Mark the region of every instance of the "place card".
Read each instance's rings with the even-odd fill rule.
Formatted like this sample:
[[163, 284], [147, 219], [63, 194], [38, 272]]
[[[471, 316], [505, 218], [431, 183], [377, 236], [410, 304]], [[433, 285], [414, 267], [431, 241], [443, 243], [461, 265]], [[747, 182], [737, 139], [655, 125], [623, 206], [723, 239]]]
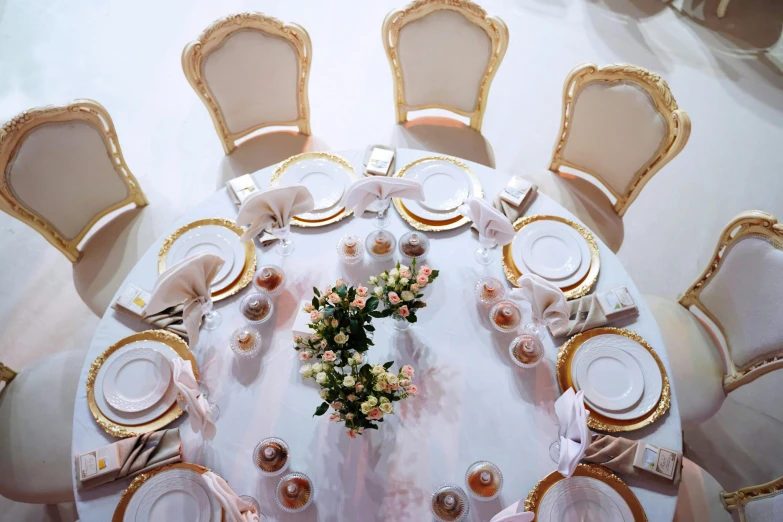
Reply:
[[601, 308], [608, 322], [631, 315], [638, 315], [638, 309], [632, 297], [626, 287], [618, 287], [607, 292], [597, 293], [596, 297]]
[[226, 184], [228, 193], [236, 205], [240, 206], [252, 192], [259, 190], [250, 174], [246, 174], [230, 180]]
[[394, 150], [380, 145], [373, 145], [368, 148], [365, 157], [365, 170], [367, 175], [378, 176], [388, 176], [392, 168], [394, 161]]
[[637, 445], [633, 466], [671, 481], [674, 481], [681, 464], [682, 453], [673, 450], [660, 447], [641, 441]]
[[144, 309], [151, 296], [149, 292], [127, 282], [116, 299], [112, 304], [112, 308], [119, 311], [129, 313], [134, 316], [142, 318], [144, 315]]

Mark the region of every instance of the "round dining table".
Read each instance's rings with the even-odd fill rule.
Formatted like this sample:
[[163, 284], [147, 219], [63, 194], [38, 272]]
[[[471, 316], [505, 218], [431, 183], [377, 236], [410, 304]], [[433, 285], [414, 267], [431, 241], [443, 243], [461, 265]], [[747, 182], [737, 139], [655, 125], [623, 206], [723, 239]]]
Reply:
[[[298, 354], [292, 347], [292, 327], [301, 301], [311, 299], [314, 286], [322, 288], [342, 277], [351, 284], [367, 283], [368, 277], [390, 267], [392, 262], [369, 262], [350, 267], [341, 263], [335, 246], [346, 233], [364, 237], [375, 229], [369, 215], [350, 217], [321, 228], [291, 228], [296, 250], [290, 257], [280, 257], [273, 247], [256, 243], [258, 266], [273, 264], [282, 267], [287, 277], [284, 293], [277, 295], [272, 319], [258, 327], [263, 340], [262, 353], [250, 359], [238, 359], [229, 347], [229, 334], [244, 324], [238, 303], [250, 288], [214, 304], [223, 319], [218, 329], [203, 332], [194, 353], [211, 401], [220, 408], [215, 439], [204, 442], [183, 415], [168, 427], [180, 426], [184, 461], [203, 465], [221, 475], [238, 495], [253, 495], [271, 521], [431, 521], [430, 499], [434, 490], [447, 482], [464, 486], [467, 467], [483, 459], [499, 465], [505, 481], [500, 497], [488, 502], [471, 501], [468, 521], [487, 521], [504, 507], [526, 497], [541, 479], [557, 468], [548, 451], [559, 431], [554, 404], [559, 395], [555, 364], [558, 348], [564, 340], [544, 335], [545, 361], [533, 369], [518, 368], [510, 359], [508, 348], [512, 335], [495, 331], [474, 296], [474, 283], [485, 274], [506, 281], [498, 248], [491, 266], [478, 265], [473, 254], [480, 244], [469, 224], [453, 230], [428, 233], [432, 243], [425, 262], [441, 273], [425, 294], [426, 307], [418, 313], [419, 321], [406, 331], [394, 330], [391, 318], [375, 319], [374, 345], [368, 353], [369, 363], [397, 362], [395, 368], [410, 363], [415, 369], [419, 396], [403, 401], [378, 429], [350, 439], [343, 425], [312, 414], [321, 402], [315, 383], [302, 379]], [[98, 425], [88, 406], [86, 383], [91, 363], [111, 345], [133, 333], [155, 328], [109, 307], [100, 322], [84, 362], [74, 409], [72, 449], [74, 456], [117, 441]], [[274, 492], [279, 478], [261, 476], [251, 459], [257, 442], [272, 435], [283, 439], [290, 445], [290, 469], [311, 477], [315, 491], [313, 504], [303, 512], [290, 515], [276, 506]], [[600, 272], [593, 293], [625, 286], [638, 306], [639, 318], [624, 326], [642, 336], [655, 350], [671, 375], [666, 349], [656, 321], [619, 259], [599, 238]], [[238, 208], [224, 188], [185, 215], [143, 255], [125, 280], [151, 292], [158, 275], [158, 253], [167, 234], [194, 220], [216, 217], [236, 219]], [[627, 481], [652, 522], [672, 521], [679, 488], [655, 478], [629, 477]], [[81, 522], [110, 521], [129, 478], [84, 491], [75, 490], [76, 505]], [[646, 428], [619, 435], [681, 451], [681, 425], [674, 389], [668, 413]], [[481, 182], [488, 201], [504, 189], [511, 175], [479, 164], [466, 162]], [[544, 214], [579, 220], [547, 196], [540, 193], [525, 215]], [[396, 168], [434, 153], [397, 148]], [[338, 152], [362, 175], [364, 150]], [[394, 210], [388, 229], [398, 237], [411, 228]], [[275, 165], [252, 174], [259, 188], [268, 187]]]

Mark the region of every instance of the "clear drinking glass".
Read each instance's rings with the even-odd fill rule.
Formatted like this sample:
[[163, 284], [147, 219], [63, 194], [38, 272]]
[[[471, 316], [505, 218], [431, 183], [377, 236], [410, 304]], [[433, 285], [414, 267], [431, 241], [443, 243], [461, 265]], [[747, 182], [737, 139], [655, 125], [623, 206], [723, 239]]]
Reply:
[[285, 511], [291, 513], [299, 512], [304, 510], [312, 503], [314, 494], [314, 489], [312, 481], [306, 475], [296, 472], [292, 472], [282, 477], [277, 487], [275, 496], [278, 506]]
[[274, 235], [280, 239], [275, 249], [276, 253], [284, 257], [290, 256], [295, 250], [295, 245], [291, 237], [290, 230], [290, 224], [274, 230]]
[[446, 484], [437, 489], [432, 495], [431, 504], [431, 508], [434, 518], [440, 522], [460, 522], [466, 519], [469, 511], [469, 504], [467, 496], [464, 490], [458, 486], [451, 484]]

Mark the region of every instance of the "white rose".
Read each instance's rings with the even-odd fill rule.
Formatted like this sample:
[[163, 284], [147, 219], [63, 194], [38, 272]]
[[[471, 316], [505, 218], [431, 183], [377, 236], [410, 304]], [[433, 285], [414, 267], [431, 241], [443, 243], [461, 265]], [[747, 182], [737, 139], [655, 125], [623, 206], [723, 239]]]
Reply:
[[363, 414], [367, 414], [372, 408], [369, 404], [368, 402], [365, 402], [360, 405], [360, 409]]
[[402, 285], [407, 285], [409, 282], [408, 278], [404, 278], [404, 277], [400, 279], [399, 282]]
[[322, 372], [323, 368], [323, 364], [321, 363], [314, 363], [312, 366], [312, 372], [315, 373]]
[[386, 272], [382, 272], [379, 277], [384, 280], [386, 280], [388, 276]]
[[397, 376], [392, 373], [387, 373], [386, 376], [386, 382], [391, 385], [398, 384], [399, 380]]
[[312, 375], [312, 369], [311, 365], [307, 364], [305, 364], [300, 368], [300, 372], [303, 376], [305, 378], [310, 378]]
[[384, 389], [384, 387], [383, 383], [379, 382], [373, 386], [374, 391], [383, 391]]
[[411, 301], [415, 298], [414, 294], [410, 291], [405, 290], [401, 294], [401, 298], [405, 301]]
[[341, 332], [336, 335], [335, 334], [334, 340], [337, 344], [342, 345], [346, 343], [348, 339], [348, 335], [342, 332]]
[[316, 375], [316, 382], [320, 384], [322, 384], [327, 380], [327, 376], [325, 372], [318, 372]]
[[381, 297], [383, 294], [383, 288], [379, 286], [377, 286], [373, 289], [373, 293], [378, 297]]
[[379, 408], [383, 414], [392, 414], [393, 412], [393, 407], [391, 403], [388, 402], [380, 404]]
[[375, 276], [371, 276], [368, 281], [369, 281], [370, 284], [377, 285], [378, 281], [378, 278]]
[[361, 353], [357, 352], [355, 352], [352, 357], [354, 361], [358, 364], [362, 362], [363, 361], [363, 357]]
[[382, 365], [373, 365], [372, 369], [372, 373], [375, 375], [379, 375], [385, 372], [385, 370]]
[[389, 271], [389, 276], [396, 277], [399, 275], [399, 270], [395, 267]]
[[371, 406], [375, 407], [378, 403], [378, 399], [374, 396], [369, 396], [367, 400], [367, 401], [370, 405]]
[[356, 382], [354, 377], [350, 375], [347, 376], [343, 378], [343, 386], [346, 387], [351, 387], [355, 386]]
[[386, 397], [381, 397], [380, 402], [381, 404], [388, 403], [390, 402], [388, 398]]
[[390, 276], [387, 281], [388, 286], [392, 286], [396, 284], [396, 278], [391, 276]]
[[326, 400], [328, 395], [328, 393], [326, 390], [322, 390], [320, 391], [319, 392], [319, 396], [320, 396], [322, 400]]
[[410, 271], [410, 268], [408, 266], [404, 265], [400, 265], [400, 272], [405, 271]]

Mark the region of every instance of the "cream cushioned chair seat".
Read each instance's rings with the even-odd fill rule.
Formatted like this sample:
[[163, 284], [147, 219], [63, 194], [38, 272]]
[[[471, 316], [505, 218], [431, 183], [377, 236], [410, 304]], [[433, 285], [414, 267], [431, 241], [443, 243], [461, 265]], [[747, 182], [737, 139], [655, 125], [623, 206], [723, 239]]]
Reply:
[[236, 133], [246, 130], [262, 122], [280, 122], [293, 121], [299, 118], [297, 98], [298, 84], [298, 57], [292, 44], [286, 40], [254, 30], [247, 29], [238, 31], [226, 39], [222, 46], [207, 56], [203, 66], [203, 74], [209, 88], [223, 113], [229, 132]]
[[479, 88], [491, 56], [491, 40], [484, 30], [469, 21], [460, 13], [450, 10], [440, 10], [429, 14], [404, 26], [399, 33], [398, 53], [402, 70], [406, 105], [417, 106], [433, 104], [443, 105], [467, 112], [475, 111]]
[[83, 352], [62, 352], [36, 362], [21, 371], [0, 393], [0, 494], [12, 500], [31, 503], [53, 504], [73, 501], [73, 475], [71, 461], [71, 450], [73, 413], [78, 382], [84, 360]]
[[783, 518], [783, 491], [774, 494], [757, 498], [749, 501], [744, 507], [744, 511], [747, 522], [780, 522]]
[[33, 129], [26, 137], [6, 171], [8, 181], [17, 198], [44, 218], [66, 239], [74, 239], [93, 217], [103, 210], [129, 196], [128, 188], [119, 176], [108, 153], [101, 133], [90, 124], [82, 121], [45, 123]]
[[670, 359], [670, 366], [681, 417], [683, 424], [696, 424], [709, 418], [716, 414], [726, 397], [723, 386], [723, 377], [725, 373], [725, 366], [719, 350], [708, 331], [694, 315], [676, 302], [655, 296], [645, 296], [645, 300], [660, 328]]
[[684, 457], [683, 462], [682, 479], [680, 485], [679, 494], [673, 522], [733, 522], [732, 515], [722, 506], [720, 494], [723, 489], [719, 483], [708, 473], [690, 460]]
[[569, 133], [562, 154], [563, 159], [597, 174], [617, 193], [625, 193], [633, 177], [650, 159], [654, 157], [666, 138], [668, 130], [666, 123], [655, 107], [653, 100], [644, 89], [629, 82], [613, 82], [597, 81], [587, 85], [580, 90], [573, 103], [573, 112]]
[[783, 329], [780, 322], [780, 311], [783, 304], [783, 250], [777, 248], [766, 238], [756, 235], [749, 235], [737, 240], [725, 254], [721, 265], [700, 294], [701, 302], [721, 324], [728, 338], [732, 359], [739, 368], [779, 352], [783, 346]]

